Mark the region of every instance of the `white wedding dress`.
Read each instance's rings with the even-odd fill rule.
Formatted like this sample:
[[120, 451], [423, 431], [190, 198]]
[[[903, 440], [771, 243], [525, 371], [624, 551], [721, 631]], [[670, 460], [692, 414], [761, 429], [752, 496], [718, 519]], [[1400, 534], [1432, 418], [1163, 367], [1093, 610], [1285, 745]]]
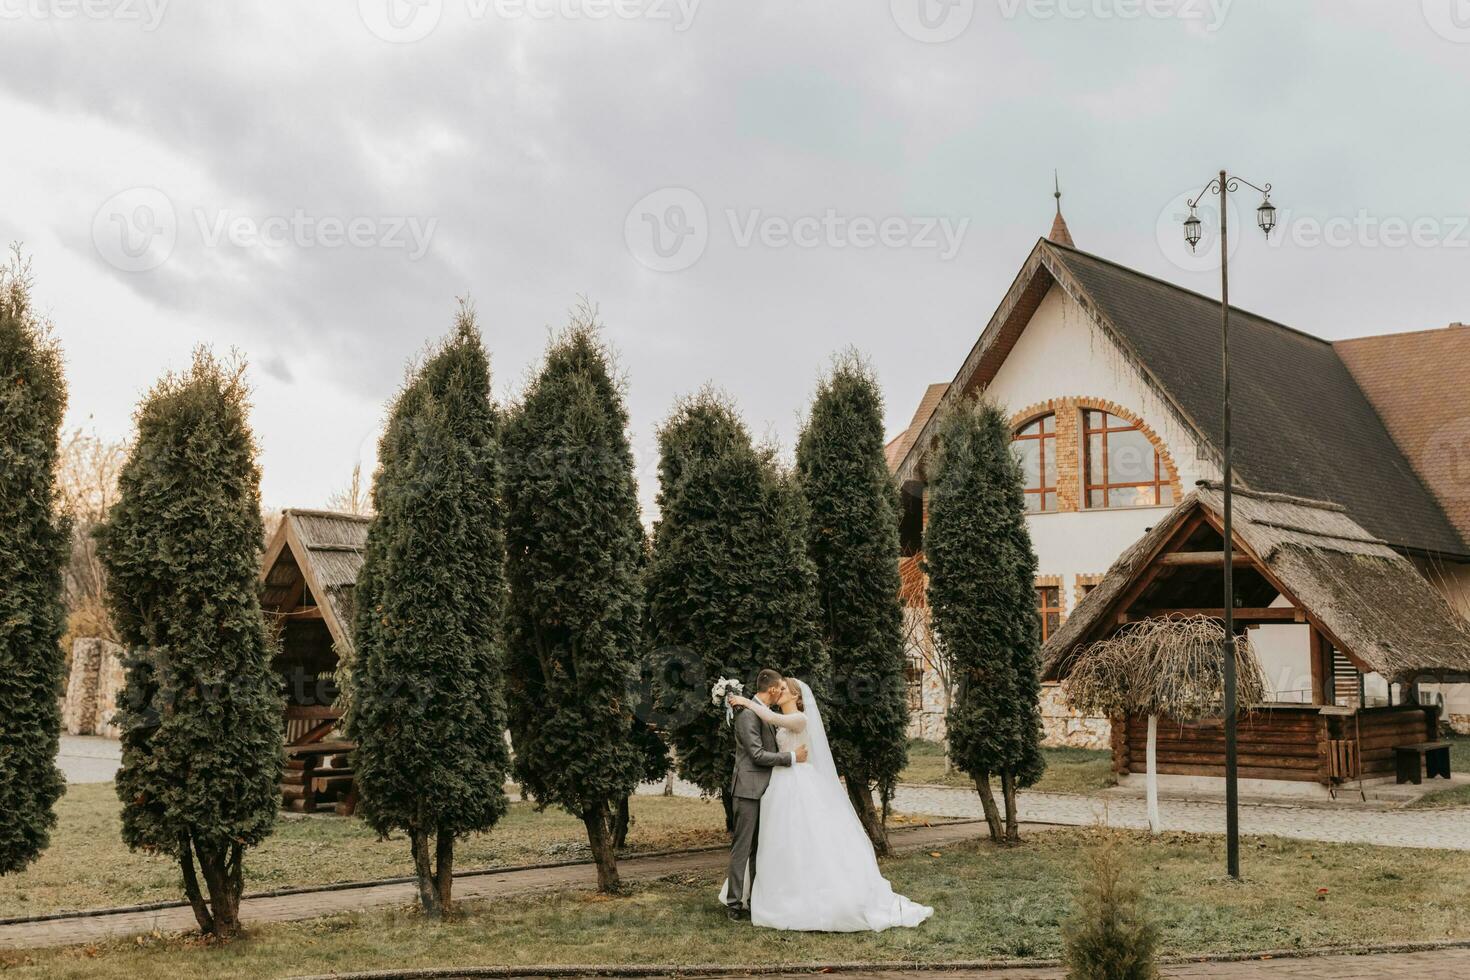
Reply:
[[[777, 728], [778, 750], [793, 751], [801, 744], [808, 747], [808, 763], [773, 768], [770, 783], [761, 800], [756, 869], [748, 901], [754, 925], [786, 930], [837, 932], [882, 931], [892, 927], [916, 927], [933, 914], [933, 909], [896, 894], [882, 875], [871, 844], [838, 777], [816, 699], [808, 686], [800, 681], [806, 713], [776, 714], [761, 704], [752, 710]], [[721, 891], [721, 902], [726, 902], [728, 882]]]

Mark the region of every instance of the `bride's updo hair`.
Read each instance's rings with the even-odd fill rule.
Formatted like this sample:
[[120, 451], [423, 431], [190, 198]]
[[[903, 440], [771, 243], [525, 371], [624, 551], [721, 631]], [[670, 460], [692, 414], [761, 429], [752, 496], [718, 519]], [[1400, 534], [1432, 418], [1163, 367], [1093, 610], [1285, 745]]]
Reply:
[[800, 685], [796, 680], [787, 678], [784, 682], [789, 691], [795, 696], [797, 710], [801, 712], [805, 711], [804, 699]]

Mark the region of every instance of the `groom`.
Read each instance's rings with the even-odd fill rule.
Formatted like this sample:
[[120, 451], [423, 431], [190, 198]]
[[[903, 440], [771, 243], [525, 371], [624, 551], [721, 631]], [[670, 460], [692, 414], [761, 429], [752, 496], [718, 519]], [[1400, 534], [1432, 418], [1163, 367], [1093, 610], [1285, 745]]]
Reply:
[[[732, 920], [749, 918], [750, 910], [744, 899], [747, 886], [747, 868], [752, 884], [755, 872], [755, 856], [758, 846], [760, 801], [769, 783], [772, 767], [806, 762], [807, 750], [804, 745], [791, 752], [776, 752], [775, 730], [752, 711], [738, 710], [734, 716], [735, 754], [731, 788], [733, 800], [734, 829], [728, 878], [727, 913]], [[757, 676], [755, 698], [768, 707], [774, 707], [782, 696], [784, 681], [780, 672], [764, 668]]]

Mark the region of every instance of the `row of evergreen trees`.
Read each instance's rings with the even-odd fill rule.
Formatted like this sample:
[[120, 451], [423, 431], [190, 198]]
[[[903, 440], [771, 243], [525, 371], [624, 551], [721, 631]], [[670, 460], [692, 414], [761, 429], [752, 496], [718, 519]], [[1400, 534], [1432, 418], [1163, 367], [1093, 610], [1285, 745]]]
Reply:
[[[508, 808], [502, 785], [511, 774], [541, 806], [560, 806], [584, 820], [603, 891], [619, 888], [615, 854], [627, 829], [627, 799], [638, 783], [664, 773], [670, 741], [681, 774], [711, 793], [727, 790], [729, 738], [707, 693], [717, 676], [749, 677], [766, 665], [808, 680], [827, 706], [834, 752], [855, 807], [879, 851], [887, 848], [883, 811], [905, 761], [904, 651], [898, 593], [896, 497], [883, 459], [882, 406], [875, 378], [855, 354], [842, 355], [820, 384], [790, 470], [754, 440], [730, 403], [708, 389], [680, 403], [659, 433], [659, 521], [647, 542], [639, 520], [624, 393], [589, 310], [556, 337], [520, 402], [502, 410], [492, 401], [489, 361], [471, 312], [463, 309], [452, 335], [426, 355], [395, 398], [380, 444], [372, 524], [356, 595], [356, 658], [345, 673], [363, 816], [378, 832], [407, 834], [426, 911], [441, 913], [451, 905], [455, 840], [491, 828]], [[269, 835], [279, 799], [280, 704], [257, 588], [262, 537], [258, 472], [243, 367], [199, 350], [188, 372], [164, 377], [141, 404], [117, 503], [98, 535], [112, 618], [129, 651], [122, 707], [123, 763], [117, 781], [128, 845], [174, 857], [201, 930], [224, 936], [237, 930], [245, 851]], [[990, 775], [1001, 777], [1014, 835], [1014, 790], [1039, 776], [1032, 557], [1008, 434], [997, 411], [963, 408], [946, 423], [929, 537], [936, 628], [961, 670], [961, 696], [950, 722], [956, 762], [975, 777], [991, 817]], [[61, 614], [58, 596], [65, 537], [51, 491], [64, 394], [59, 352], [28, 309], [23, 273], [11, 272], [0, 300], [0, 427], [18, 455], [0, 487], [5, 616], [0, 619], [0, 804], [13, 815], [0, 839], [0, 873], [24, 867], [44, 846], [62, 784], [54, 765]]]

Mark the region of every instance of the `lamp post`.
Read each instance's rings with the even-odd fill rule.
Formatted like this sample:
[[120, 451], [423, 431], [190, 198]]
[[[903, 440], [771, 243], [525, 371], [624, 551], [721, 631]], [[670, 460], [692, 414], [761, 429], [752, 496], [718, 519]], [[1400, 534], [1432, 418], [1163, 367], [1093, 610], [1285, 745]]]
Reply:
[[1223, 566], [1224, 708], [1227, 863], [1228, 874], [1234, 879], [1240, 878], [1237, 759], [1236, 646], [1233, 613], [1234, 603], [1233, 576], [1231, 399], [1229, 346], [1228, 245], [1228, 196], [1243, 184], [1263, 193], [1263, 202], [1257, 209], [1258, 225], [1268, 238], [1276, 223], [1276, 210], [1270, 201], [1271, 183], [1261, 187], [1221, 170], [1188, 204], [1189, 214], [1184, 223], [1185, 237], [1193, 252], [1201, 237], [1201, 221], [1196, 212], [1197, 204], [1208, 193], [1218, 194], [1221, 262], [1222, 436], [1222, 458], [1224, 562]]

